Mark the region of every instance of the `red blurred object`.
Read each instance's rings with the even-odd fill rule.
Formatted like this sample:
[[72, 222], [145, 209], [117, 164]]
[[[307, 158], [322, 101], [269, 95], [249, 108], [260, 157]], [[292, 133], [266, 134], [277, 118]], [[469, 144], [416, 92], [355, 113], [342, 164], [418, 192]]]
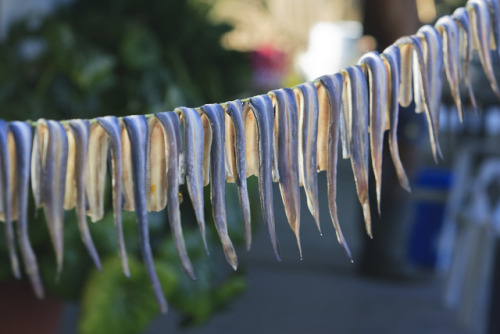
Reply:
[[251, 53], [251, 63], [253, 71], [252, 78], [252, 85], [258, 89], [269, 89], [267, 90], [278, 88], [287, 72], [289, 67], [288, 55], [284, 52], [270, 45], [264, 45]]

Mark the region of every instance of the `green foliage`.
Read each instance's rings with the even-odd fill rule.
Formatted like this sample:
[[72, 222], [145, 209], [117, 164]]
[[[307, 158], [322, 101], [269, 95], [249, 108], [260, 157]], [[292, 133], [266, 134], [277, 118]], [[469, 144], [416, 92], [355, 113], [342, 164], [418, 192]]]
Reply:
[[[146, 3], [140, 0], [78, 0], [69, 6], [58, 9], [51, 17], [22, 21], [12, 27], [6, 40], [0, 43], [0, 102], [3, 119], [14, 120], [46, 118], [53, 119], [88, 118], [110, 114], [118, 116], [170, 110], [179, 105], [197, 106], [205, 103], [232, 99], [246, 88], [249, 71], [245, 55], [223, 49], [219, 42], [221, 35], [230, 28], [225, 25], [215, 25], [207, 20], [208, 5], [198, 0], [184, 1], [151, 0]], [[135, 214], [123, 212], [125, 239], [132, 275], [128, 280], [122, 273], [118, 254], [110, 196], [108, 188], [105, 217], [101, 221], [88, 224], [103, 265], [103, 274], [97, 272], [81, 240], [74, 211], [67, 212], [64, 230], [65, 255], [63, 273], [56, 279], [56, 262], [42, 210], [29, 212], [30, 238], [34, 247], [46, 290], [65, 299], [81, 300], [82, 310], [79, 326], [81, 333], [135, 333], [145, 328], [158, 311], [143, 264], [140, 260]], [[218, 268], [224, 260], [220, 255], [206, 256], [186, 189], [181, 187], [184, 200], [181, 209], [185, 237], [198, 280], [193, 282], [182, 271], [170, 235], [165, 213], [149, 214], [151, 243], [155, 255], [157, 271], [170, 304], [185, 314], [189, 323], [201, 323], [245, 288], [243, 277]], [[228, 214], [229, 230], [235, 244], [243, 239], [241, 216], [233, 214], [239, 206], [234, 188], [228, 188], [231, 194], [228, 198]], [[211, 210], [208, 195], [205, 200], [209, 242], [213, 251], [220, 248], [211, 218]], [[0, 243], [0, 280], [12, 277], [4, 243]]]

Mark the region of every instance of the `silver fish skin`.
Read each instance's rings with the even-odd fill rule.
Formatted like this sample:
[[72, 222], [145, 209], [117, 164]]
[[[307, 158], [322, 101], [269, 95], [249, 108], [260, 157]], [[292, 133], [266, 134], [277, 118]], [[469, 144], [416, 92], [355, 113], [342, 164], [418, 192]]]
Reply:
[[288, 88], [282, 88], [271, 92], [271, 96], [274, 103], [276, 128], [278, 163], [278, 168], [280, 176], [279, 184], [281, 195], [287, 218], [289, 224], [296, 237], [300, 258], [302, 258], [302, 252], [300, 238], [300, 197], [299, 170], [297, 160], [299, 147], [298, 146], [298, 108], [293, 90]]
[[478, 52], [481, 63], [486, 76], [494, 93], [500, 98], [500, 90], [494, 74], [493, 66], [493, 62], [490, 50], [490, 39], [491, 23], [489, 10], [486, 2], [479, 0], [468, 0], [466, 8], [469, 13], [470, 24], [471, 24], [473, 46]]
[[182, 114], [182, 120], [184, 124], [184, 147], [185, 171], [186, 183], [197, 221], [202, 237], [206, 253], [209, 254], [206, 238], [206, 226], [204, 214], [203, 175], [203, 167], [204, 133], [202, 120], [198, 112], [192, 108], [180, 107], [175, 110]]
[[369, 85], [370, 121], [370, 138], [372, 166], [374, 173], [376, 184], [377, 205], [379, 216], [381, 213], [380, 208], [382, 177], [383, 144], [386, 121], [385, 122], [386, 112], [384, 106], [387, 101], [387, 75], [384, 63], [378, 52], [374, 51], [363, 54], [358, 63], [368, 75]]
[[186, 273], [193, 279], [195, 278], [193, 267], [189, 258], [183, 236], [178, 196], [179, 188], [179, 169], [178, 160], [180, 153], [178, 146], [182, 145], [178, 136], [174, 133], [180, 128], [180, 124], [178, 116], [175, 112], [155, 113], [155, 116], [161, 125], [165, 135], [164, 140], [165, 144], [165, 148], [168, 152], [167, 191], [167, 203], [168, 217], [176, 249], [181, 263]]
[[12, 273], [17, 279], [21, 279], [21, 272], [15, 244], [15, 236], [12, 215], [12, 193], [15, 185], [11, 183], [11, 173], [16, 170], [11, 171], [12, 165], [10, 157], [9, 146], [8, 142], [9, 128], [8, 123], [3, 120], [0, 120], [0, 175], [2, 188], [1, 189], [2, 194], [1, 195], [3, 210], [3, 216], [5, 223], [5, 230], [7, 242], [7, 247], [10, 260]]
[[30, 125], [25, 122], [10, 122], [9, 127], [15, 143], [16, 153], [16, 183], [17, 193], [16, 206], [18, 218], [17, 219], [17, 234], [26, 273], [29, 279], [36, 296], [41, 299], [44, 295], [44, 289], [38, 267], [36, 256], [32, 248], [28, 232], [28, 225], [27, 218], [29, 185], [30, 165], [32, 142], [32, 130]]
[[[442, 157], [441, 149], [439, 143], [438, 134], [434, 126], [436, 113], [431, 110], [431, 106], [429, 90], [429, 83], [425, 65], [423, 52], [420, 38], [414, 35], [402, 37], [394, 43], [399, 46], [401, 51], [405, 48], [406, 45], [411, 45], [412, 49], [415, 54], [415, 57], [418, 62], [418, 70], [412, 74], [415, 75], [420, 76], [420, 81], [422, 85], [423, 97], [424, 105], [432, 151], [435, 162], [438, 163], [438, 157]], [[401, 72], [401, 80], [403, 81], [403, 72]], [[403, 89], [403, 83], [402, 83], [399, 89]], [[402, 68], [403, 64], [403, 57], [402, 60]]]
[[457, 108], [460, 122], [463, 123], [463, 111], [459, 87], [459, 64], [460, 60], [459, 37], [459, 31], [457, 23], [449, 16], [447, 15], [442, 17], [437, 21], [436, 26], [442, 37], [443, 44], [445, 72], [449, 83], [451, 94]]
[[344, 78], [344, 83], [348, 91], [347, 95], [351, 97], [347, 106], [351, 121], [351, 137], [349, 142], [351, 155], [351, 163], [355, 180], [358, 198], [362, 206], [366, 230], [369, 237], [372, 238], [370, 207], [368, 195], [369, 148], [368, 124], [369, 116], [369, 97], [367, 81], [362, 69], [358, 66], [352, 66], [343, 70]]
[[261, 95], [250, 98], [249, 105], [256, 121], [258, 133], [258, 160], [259, 174], [258, 178], [261, 208], [265, 224], [268, 232], [275, 256], [279, 262], [281, 260], [279, 242], [276, 234], [275, 225], [273, 200], [272, 179], [272, 147], [272, 139], [274, 128], [274, 112], [271, 98], [267, 95]]
[[308, 208], [315, 220], [318, 229], [321, 235], [319, 215], [319, 211], [317, 177], [317, 143], [318, 121], [319, 111], [318, 96], [316, 88], [313, 83], [309, 82], [297, 86], [295, 90], [295, 95], [298, 103], [299, 111], [299, 179], [299, 183], [303, 185], [306, 195]]
[[38, 127], [34, 135], [33, 140], [31, 160], [30, 170], [31, 178], [31, 187], [36, 209], [40, 208], [43, 204], [42, 191], [42, 162], [41, 151], [42, 149], [41, 144], [43, 139], [43, 135], [42, 131], [45, 133], [47, 130], [42, 127]]
[[[445, 54], [443, 50], [443, 41], [438, 31], [433, 26], [425, 25], [419, 29], [417, 35], [422, 38], [426, 51], [424, 55], [424, 60], [426, 67], [430, 92], [432, 92], [429, 97], [431, 105], [430, 110], [433, 116], [434, 133], [438, 134], [439, 126], [439, 118], [441, 103], [443, 80], [443, 70], [445, 59]], [[458, 91], [458, 80], [456, 88]], [[458, 98], [460, 98], [459, 91], [458, 92]]]
[[390, 89], [388, 96], [388, 101], [386, 104], [389, 109], [390, 129], [388, 139], [390, 152], [400, 185], [409, 192], [411, 191], [410, 184], [406, 173], [400, 158], [398, 145], [397, 134], [399, 111], [399, 104], [398, 100], [400, 84], [400, 70], [401, 56], [399, 47], [392, 45], [385, 49], [382, 56], [388, 74]]
[[321, 84], [325, 89], [328, 102], [328, 110], [329, 114], [328, 121], [328, 144], [327, 149], [328, 153], [327, 168], [327, 182], [329, 209], [333, 225], [335, 229], [338, 241], [343, 248], [350, 259], [352, 260], [351, 252], [342, 232], [338, 218], [336, 201], [337, 189], [337, 170], [338, 152], [339, 128], [342, 111], [343, 76], [339, 73], [322, 76], [320, 79]]
[[452, 16], [457, 23], [459, 24], [462, 32], [459, 39], [461, 47], [462, 58], [462, 65], [458, 67], [462, 69], [463, 76], [463, 80], [468, 90], [469, 99], [472, 106], [476, 114], [478, 113], [478, 109], [474, 91], [471, 83], [470, 76], [470, 62], [472, 58], [473, 54], [472, 41], [472, 35], [468, 11], [462, 7], [458, 7], [454, 12]]
[[[178, 173], [179, 185], [183, 185], [185, 183], [186, 173], [185, 151], [185, 147], [183, 144], [183, 138], [181, 132], [180, 124], [176, 125], [175, 124], [173, 129], [175, 138], [175, 139], [177, 143], [178, 165]], [[177, 115], [177, 123], [179, 123], [179, 120]], [[176, 120], [172, 120], [173, 123]]]
[[486, 0], [490, 10], [491, 16], [492, 21], [491, 22], [493, 33], [494, 38], [491, 49], [496, 50], [495, 57], [499, 63], [500, 59], [500, 11], [499, 4], [498, 0]]
[[102, 273], [102, 268], [99, 256], [94, 244], [87, 224], [86, 211], [85, 179], [86, 175], [86, 169], [88, 154], [88, 147], [90, 128], [90, 122], [87, 120], [72, 120], [69, 124], [70, 129], [75, 141], [75, 165], [74, 184], [76, 191], [76, 212], [78, 224], [82, 240], [87, 249], [88, 252], [98, 270]]
[[63, 239], [65, 182], [67, 163], [68, 143], [66, 131], [60, 123], [55, 121], [40, 119], [38, 122], [37, 132], [42, 131], [41, 128], [46, 127], [46, 135], [44, 135], [42, 150], [42, 166], [43, 174], [41, 184], [44, 211], [52, 242], [56, 253], [57, 271], [59, 276], [62, 270], [63, 264], [63, 254], [64, 246]]
[[111, 164], [112, 172], [112, 192], [114, 216], [114, 222], [117, 239], [118, 251], [121, 262], [123, 272], [126, 277], [130, 277], [130, 272], [124, 238], [122, 222], [122, 163], [121, 140], [121, 128], [119, 120], [114, 116], [105, 116], [96, 119], [99, 124], [106, 132], [108, 136], [110, 145]]
[[228, 102], [225, 112], [231, 119], [234, 131], [234, 143], [235, 167], [231, 168], [237, 172], [233, 174], [238, 190], [239, 200], [244, 223], [244, 230], [246, 249], [250, 250], [252, 241], [251, 220], [251, 214], [248, 194], [246, 174], [245, 137], [245, 133], [243, 124], [242, 113], [243, 106], [241, 100], [237, 100]]
[[210, 187], [212, 207], [212, 212], [217, 231], [220, 239], [222, 243], [224, 252], [226, 259], [235, 271], [238, 264], [236, 252], [228, 234], [225, 201], [225, 190], [224, 139], [225, 135], [224, 128], [224, 110], [219, 104], [209, 104], [203, 106], [201, 109], [208, 119], [212, 130], [212, 140], [210, 152], [210, 173], [211, 187]]
[[127, 131], [130, 141], [132, 163], [134, 202], [141, 251], [146, 267], [147, 273], [150, 279], [155, 297], [162, 313], [167, 313], [167, 303], [161, 287], [161, 285], [154, 267], [152, 252], [149, 237], [149, 231], [147, 214], [146, 191], [146, 170], [148, 127], [148, 122], [145, 116], [141, 115], [129, 116], [123, 118], [123, 122]]

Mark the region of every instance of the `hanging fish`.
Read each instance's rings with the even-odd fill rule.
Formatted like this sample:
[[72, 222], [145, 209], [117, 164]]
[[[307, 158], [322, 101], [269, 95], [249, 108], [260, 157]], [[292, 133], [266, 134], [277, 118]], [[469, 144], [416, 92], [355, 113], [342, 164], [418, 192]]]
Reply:
[[167, 194], [168, 216], [171, 230], [173, 234], [173, 238], [180, 261], [187, 274], [193, 279], [195, 279], [194, 271], [186, 249], [182, 231], [181, 221], [178, 196], [179, 188], [179, 177], [178, 179], [179, 169], [178, 160], [180, 152], [179, 146], [183, 144], [179, 140], [178, 136], [175, 135], [176, 129], [180, 129], [180, 123], [177, 114], [173, 112], [164, 112], [162, 113], [156, 113], [155, 116], [161, 126], [164, 136], [164, 148], [168, 153], [167, 179], [166, 190]]
[[243, 109], [250, 107], [257, 125], [258, 143], [258, 178], [261, 208], [264, 220], [272, 245], [275, 256], [279, 261], [281, 260], [278, 237], [276, 236], [274, 214], [272, 180], [272, 139], [274, 127], [274, 113], [271, 98], [267, 95], [259, 95], [250, 99], [250, 103]]
[[234, 146], [235, 144], [235, 131], [233, 123], [230, 118], [229, 114], [225, 113], [225, 141], [224, 143], [225, 159], [226, 183], [235, 183], [236, 173], [237, 173], [236, 168], [236, 159]]
[[[149, 133], [148, 143], [147, 182], [147, 201], [148, 211], [161, 211], [167, 206], [167, 174], [170, 163], [167, 164], [170, 158], [171, 151], [166, 149], [166, 141], [163, 126], [156, 117], [148, 119]], [[178, 151], [174, 160], [178, 161]], [[175, 172], [179, 171], [178, 165]], [[178, 178], [178, 173], [175, 174]]]
[[497, 62], [500, 62], [500, 11], [499, 4], [498, 0], [486, 0], [490, 10], [492, 21], [491, 23], [493, 32], [493, 38], [492, 45], [491, 49], [496, 50], [495, 55]]
[[387, 101], [387, 73], [383, 62], [377, 51], [372, 51], [364, 54], [360, 59], [358, 63], [367, 75], [369, 81], [370, 119], [370, 123], [369, 127], [370, 137], [371, 153], [372, 167], [374, 172], [376, 184], [377, 206], [379, 214], [381, 214], [380, 205], [381, 197], [382, 175], [383, 145], [384, 135], [386, 122], [385, 119], [386, 115], [385, 104]]
[[369, 98], [367, 81], [362, 69], [358, 66], [352, 66], [343, 70], [344, 80], [344, 93], [351, 98], [347, 100], [347, 105], [344, 105], [351, 121], [351, 136], [349, 142], [351, 157], [351, 162], [359, 200], [362, 206], [366, 230], [370, 238], [372, 237], [370, 207], [368, 195], [369, 145], [368, 130], [369, 108]]
[[299, 181], [298, 152], [299, 148], [298, 144], [298, 109], [293, 90], [288, 88], [282, 88], [271, 92], [271, 96], [275, 110], [276, 132], [278, 150], [277, 148], [278, 168], [280, 177], [279, 184], [282, 199], [289, 225], [294, 233], [296, 238], [300, 256], [302, 259], [302, 252], [300, 240], [300, 188]]
[[[426, 72], [422, 47], [420, 39], [415, 35], [403, 37], [397, 40], [395, 44], [399, 46], [402, 54], [401, 67], [401, 83], [400, 90], [407, 89], [407, 85], [403, 82], [408, 79], [403, 77], [404, 72], [408, 70], [406, 68], [408, 65], [405, 59], [403, 51], [407, 52], [408, 46], [411, 46], [412, 52], [414, 52], [415, 58], [418, 62], [417, 70], [412, 74], [415, 76], [419, 76], [419, 81], [422, 85], [422, 89], [425, 113], [427, 119], [429, 135], [434, 159], [437, 163], [438, 156], [442, 158], [441, 147], [440, 149], [438, 134], [436, 131], [434, 126], [436, 113], [430, 110], [431, 108], [428, 77]], [[400, 100], [400, 104], [402, 105]]]
[[236, 270], [238, 263], [236, 252], [228, 234], [227, 227], [225, 201], [225, 177], [224, 154], [224, 110], [219, 104], [204, 105], [201, 109], [209, 121], [212, 132], [212, 138], [210, 154], [210, 158], [211, 162], [210, 169], [212, 212], [217, 231], [223, 246], [225, 257], [229, 264]]
[[472, 35], [470, 26], [469, 15], [466, 9], [462, 7], [456, 9], [452, 16], [455, 20], [461, 27], [461, 32], [459, 40], [462, 57], [462, 63], [459, 69], [461, 69], [463, 80], [468, 90], [469, 99], [472, 106], [476, 114], [478, 113], [477, 104], [474, 92], [470, 78], [470, 62], [473, 56], [472, 41]]
[[411, 43], [403, 43], [399, 45], [401, 57], [400, 76], [400, 80], [401, 82], [399, 92], [399, 96], [398, 100], [400, 105], [403, 107], [407, 107], [411, 104], [412, 98], [412, 77], [413, 65], [412, 67], [413, 49]]
[[[432, 115], [434, 129], [434, 133], [438, 134], [439, 127], [443, 80], [443, 62], [445, 62], [443, 48], [443, 41], [437, 29], [429, 25], [425, 25], [419, 29], [418, 34], [419, 36], [423, 37], [423, 44], [425, 47], [424, 62], [426, 66], [426, 71], [430, 92], [432, 92], [429, 97], [431, 105], [430, 108]], [[457, 96], [460, 98], [459, 91]], [[458, 81], [456, 89], [458, 90]], [[450, 65], [453, 62], [449, 62]]]
[[[238, 189], [239, 200], [244, 223], [244, 232], [247, 251], [250, 250], [252, 238], [251, 223], [251, 214], [247, 186], [245, 152], [245, 133], [243, 123], [242, 114], [243, 106], [241, 100], [236, 100], [227, 103], [225, 110], [226, 114], [231, 120], [234, 137], [232, 140], [233, 144], [226, 151], [230, 153], [235, 158], [231, 160], [230, 167]], [[226, 119], [226, 125], [228, 122]]]
[[209, 121], [206, 115], [202, 113], [201, 117], [203, 130], [204, 139], [203, 137], [203, 167], [202, 171], [203, 175], [203, 186], [207, 186], [210, 181], [210, 164], [212, 140], [212, 135], [213, 137], [211, 126]]
[[112, 192], [114, 216], [114, 223], [116, 232], [119, 255], [121, 260], [122, 269], [126, 277], [130, 277], [130, 271], [127, 256], [123, 232], [122, 221], [122, 162], [121, 139], [121, 129], [119, 119], [113, 116], [105, 116], [96, 119], [99, 124], [106, 132], [108, 136], [110, 145], [111, 164], [112, 170]]
[[299, 183], [304, 186], [309, 210], [314, 218], [319, 231], [321, 235], [319, 215], [319, 209], [317, 183], [317, 145], [318, 119], [319, 109], [317, 91], [313, 83], [308, 82], [300, 85], [294, 90], [299, 110], [299, 150], [298, 154], [299, 174]]
[[477, 0], [469, 0], [466, 7], [469, 13], [469, 15], [472, 33], [472, 42], [474, 47], [478, 52], [481, 64], [492, 89], [495, 94], [500, 98], [500, 90], [494, 74], [493, 66], [493, 62], [490, 50], [490, 36], [491, 26], [490, 15], [487, 2]]
[[[66, 186], [71, 185], [74, 189], [76, 205], [76, 212], [78, 224], [82, 240], [89, 254], [98, 270], [102, 272], [101, 264], [98, 253], [95, 247], [87, 224], [86, 209], [85, 182], [87, 171], [88, 149], [90, 129], [90, 124], [88, 120], [72, 120], [69, 124], [72, 142], [68, 141], [69, 147], [73, 146], [73, 149], [69, 150], [74, 152], [73, 162], [73, 166], [68, 165], [67, 170], [74, 167], [74, 173], [69, 174], [73, 179], [68, 185], [68, 179], [66, 179]], [[68, 189], [67, 192], [74, 192]]]
[[120, 137], [121, 145], [122, 167], [122, 209], [128, 211], [134, 211], [135, 205], [134, 195], [133, 180], [133, 162], [131, 154], [131, 142], [126, 127], [122, 125], [121, 128], [121, 139]]
[[35, 182], [40, 185], [39, 196], [39, 205], [43, 205], [50, 236], [56, 253], [57, 271], [59, 276], [62, 270], [64, 245], [63, 241], [64, 209], [65, 181], [67, 165], [68, 143], [66, 131], [60, 123], [55, 121], [39, 119], [37, 129], [37, 142], [36, 149], [41, 151], [33, 154], [36, 159], [32, 160], [32, 164], [41, 162], [40, 173], [35, 173], [35, 177], [42, 177]]
[[250, 112], [251, 109], [248, 103], [244, 103], [242, 111], [242, 117], [244, 129], [245, 137], [245, 148], [246, 170], [246, 174], [247, 178], [252, 175], [259, 176], [259, 144], [258, 137], [259, 139], [257, 121], [255, 116], [253, 112]]
[[181, 113], [184, 126], [184, 153], [187, 189], [189, 193], [197, 221], [202, 237], [205, 249], [208, 255], [208, 247], [206, 239], [204, 210], [203, 183], [204, 132], [202, 120], [200, 116], [196, 110], [192, 108], [181, 107], [174, 110]]
[[32, 140], [32, 130], [30, 125], [25, 122], [11, 122], [9, 125], [11, 135], [14, 141], [15, 148], [16, 176], [15, 180], [16, 186], [16, 193], [17, 197], [15, 201], [16, 205], [15, 207], [17, 214], [17, 235], [23, 259], [25, 270], [35, 294], [39, 298], [43, 298], [44, 294], [44, 290], [38, 267], [36, 256], [33, 250], [29, 239], [27, 218], [28, 202], [30, 164]]
[[399, 104], [398, 100], [400, 85], [400, 71], [401, 56], [399, 47], [392, 45], [385, 49], [381, 57], [382, 57], [387, 73], [389, 89], [388, 100], [386, 104], [388, 111], [390, 122], [390, 127], [388, 140], [390, 152], [400, 185], [409, 192], [411, 191], [409, 181], [400, 158], [398, 145], [397, 134], [399, 111]]
[[463, 113], [459, 85], [459, 64], [460, 60], [459, 39], [459, 32], [457, 24], [450, 16], [446, 15], [439, 19], [436, 24], [436, 28], [442, 36], [443, 44], [445, 72], [447, 77], [452, 97], [457, 108], [460, 122], [463, 123]]
[[88, 204], [87, 214], [90, 218], [92, 222], [96, 222], [102, 219], [104, 215], [104, 195], [106, 179], [106, 172], [109, 143], [107, 134], [103, 128], [97, 123], [93, 123], [90, 127], [88, 147], [88, 154], [91, 158], [87, 160], [87, 174], [85, 180], [85, 187]]
[[328, 120], [327, 151], [327, 182], [329, 209], [331, 217], [338, 241], [347, 253], [348, 257], [352, 260], [351, 252], [345, 239], [340, 226], [338, 218], [336, 201], [337, 187], [336, 185], [337, 179], [338, 141], [339, 137], [339, 125], [341, 116], [342, 108], [343, 78], [342, 74], [338, 73], [333, 75], [325, 75], [320, 78], [320, 82], [326, 94], [328, 115], [327, 122]]
[[145, 116], [141, 115], [123, 117], [123, 121], [128, 134], [132, 166], [133, 181], [134, 203], [138, 228], [139, 242], [144, 262], [145, 262], [147, 272], [151, 282], [156, 299], [162, 313], [167, 313], [167, 303], [163, 294], [160, 282], [154, 267], [152, 252], [149, 237], [149, 231], [147, 214], [146, 191], [146, 171], [148, 128], [148, 122]]
[[15, 196], [15, 193], [13, 194], [15, 187], [15, 183], [13, 184], [15, 172], [15, 166], [12, 166], [11, 155], [9, 148], [9, 128], [7, 122], [0, 120], [0, 180], [0, 186], [1, 193], [0, 198], [2, 201], [2, 219], [5, 223], [5, 232], [7, 243], [7, 247], [10, 259], [12, 273], [17, 279], [21, 279], [21, 272], [15, 244], [15, 236], [13, 224], [12, 209], [12, 201]]

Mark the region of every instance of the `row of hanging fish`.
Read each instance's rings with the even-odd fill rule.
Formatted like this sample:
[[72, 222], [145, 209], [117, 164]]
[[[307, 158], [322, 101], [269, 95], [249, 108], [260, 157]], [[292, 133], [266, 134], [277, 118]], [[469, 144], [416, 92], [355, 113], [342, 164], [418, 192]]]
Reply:
[[362, 56], [357, 65], [293, 88], [282, 88], [249, 99], [208, 105], [196, 109], [181, 107], [171, 112], [117, 118], [110, 116], [89, 120], [56, 121], [41, 119], [35, 123], [0, 121], [0, 217], [5, 223], [7, 244], [14, 277], [21, 277], [21, 266], [16, 250], [13, 221], [17, 222], [17, 238], [25, 270], [37, 296], [42, 297], [44, 293], [35, 255], [29, 242], [27, 210], [30, 180], [36, 207], [43, 209], [56, 256], [58, 274], [62, 269], [64, 249], [63, 239], [64, 211], [75, 209], [82, 240], [97, 268], [101, 271], [101, 264], [87, 224], [87, 215], [93, 223], [104, 216], [104, 190], [107, 176], [107, 160], [111, 160], [112, 199], [117, 241], [124, 274], [130, 276], [121, 220], [122, 210], [135, 211], [141, 251], [160, 309], [166, 313], [167, 304], [154, 268], [148, 228], [148, 211], [160, 211], [167, 207], [168, 219], [181, 263], [187, 274], [194, 279], [195, 273], [186, 250], [180, 217], [178, 194], [179, 184], [186, 184], [206, 250], [203, 188], [210, 183], [212, 214], [227, 262], [236, 270], [238, 263], [237, 254], [228, 234], [225, 201], [225, 182], [236, 182], [242, 212], [247, 249], [251, 244], [251, 220], [246, 178], [257, 175], [262, 214], [275, 255], [280, 260], [280, 251], [275, 229], [272, 182], [278, 182], [289, 224], [296, 236], [300, 254], [300, 187], [304, 188], [309, 210], [320, 230], [317, 172], [326, 170], [330, 214], [339, 241], [350, 257], [350, 252], [341, 230], [337, 215], [336, 190], [338, 147], [342, 146], [342, 157], [351, 161], [359, 200], [362, 206], [367, 233], [371, 236], [370, 203], [368, 197], [369, 162], [374, 173], [378, 208], [380, 213], [383, 138], [387, 130], [391, 155], [401, 186], [409, 191], [410, 185], [398, 153], [397, 132], [399, 105], [407, 106], [414, 100], [417, 112], [425, 113], [435, 161], [442, 155], [438, 140], [439, 114], [442, 86], [445, 75], [462, 121], [464, 115], [459, 87], [460, 83], [466, 84], [469, 102], [477, 108], [469, 73], [472, 53], [477, 50], [484, 71], [495, 94], [500, 95], [500, 91], [493, 72], [493, 63], [500, 60], [500, 26], [498, 1], [470, 0], [466, 7], [438, 20], [435, 26], [425, 25], [414, 35], [401, 38], [381, 54], [371, 51]]

